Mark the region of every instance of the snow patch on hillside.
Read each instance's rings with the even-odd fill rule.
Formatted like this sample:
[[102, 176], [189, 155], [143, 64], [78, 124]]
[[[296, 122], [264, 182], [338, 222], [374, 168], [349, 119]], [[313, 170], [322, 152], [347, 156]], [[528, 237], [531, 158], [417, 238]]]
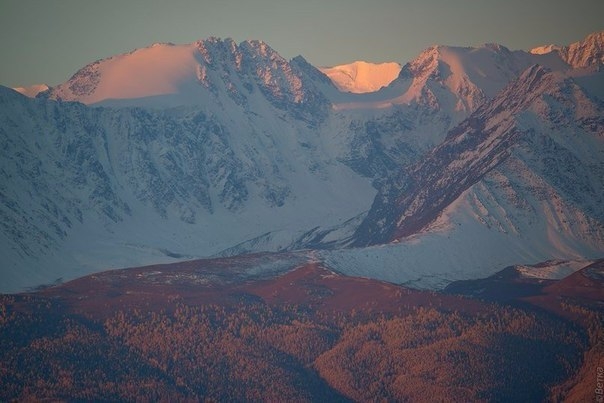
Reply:
[[36, 84], [31, 86], [23, 87], [18, 87], [12, 88], [16, 91], [28, 97], [33, 98], [34, 98], [41, 92], [48, 90], [50, 88], [45, 84]]
[[536, 55], [542, 55], [547, 54], [560, 49], [561, 47], [557, 45], [553, 44], [549, 44], [551, 45], [545, 45], [537, 47], [530, 49], [529, 53]]
[[516, 266], [515, 268], [523, 277], [550, 280], [560, 280], [593, 263], [593, 260], [572, 260], [568, 261], [552, 260], [537, 265], [529, 266]]

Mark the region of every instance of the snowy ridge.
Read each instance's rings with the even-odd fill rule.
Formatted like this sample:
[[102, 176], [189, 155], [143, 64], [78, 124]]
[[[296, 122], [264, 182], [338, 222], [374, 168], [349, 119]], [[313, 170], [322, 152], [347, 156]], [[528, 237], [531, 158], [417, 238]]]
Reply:
[[[550, 258], [571, 259], [582, 257], [599, 257], [604, 251], [604, 213], [601, 207], [604, 196], [604, 167], [601, 162], [604, 151], [601, 127], [587, 122], [600, 121], [603, 114], [601, 103], [589, 101], [579, 86], [570, 78], [558, 73], [549, 73], [535, 65], [493, 100], [477, 110], [468, 120], [449, 133], [447, 140], [397, 181], [381, 189], [365, 220], [352, 238], [355, 245], [401, 240], [387, 249], [372, 249], [378, 251], [413, 256], [423, 250], [425, 255], [434, 253], [445, 260], [464, 261], [468, 271], [476, 267], [476, 262], [454, 257], [459, 249], [467, 252], [479, 244], [497, 260], [500, 268], [512, 263], [508, 256], [525, 263], [542, 261]], [[567, 119], [564, 124], [557, 120], [558, 113], [564, 116], [591, 114], [578, 119]], [[433, 241], [441, 231], [448, 241]], [[391, 273], [388, 278], [394, 279], [397, 274]]]
[[549, 44], [551, 45], [545, 45], [533, 48], [529, 50], [529, 53], [536, 55], [543, 55], [559, 50], [561, 47], [557, 45], [553, 44]]
[[529, 105], [548, 85], [551, 79], [542, 68], [534, 65], [491, 102], [485, 104], [460, 125], [451, 131], [444, 142], [432, 151], [418, 164], [399, 178], [398, 183], [393, 183], [382, 189], [365, 221], [359, 228], [355, 237], [354, 245], [382, 243], [410, 235], [422, 229], [435, 219], [441, 210], [450, 204], [471, 185], [507, 157], [508, 149], [516, 140], [519, 133], [515, 128], [513, 117]]
[[381, 182], [418, 161], [422, 155], [442, 142], [448, 132], [465, 119], [481, 105], [493, 97], [531, 65], [540, 64], [560, 72], [569, 67], [556, 55], [534, 56], [521, 51], [511, 51], [500, 45], [488, 44], [476, 48], [462, 47], [435, 46], [426, 50], [414, 60], [403, 67], [398, 78], [387, 87], [375, 93], [342, 95], [326, 92], [338, 116], [337, 121], [332, 120], [330, 130], [337, 134], [337, 140], [345, 145], [339, 157], [360, 174], [375, 178]]
[[575, 68], [595, 66], [601, 66], [604, 62], [604, 31], [599, 32], [588, 35], [584, 40], [572, 44], [559, 50], [559, 51], [566, 62], [570, 65]]
[[[65, 83], [52, 88], [45, 96], [51, 100], [76, 101], [91, 105], [112, 106], [136, 106], [160, 108], [188, 105], [209, 106], [215, 102], [224, 102], [221, 96], [228, 95], [229, 101], [244, 105], [249, 97], [253, 97], [255, 91], [259, 91], [274, 105], [282, 109], [320, 105], [326, 102], [296, 67], [284, 59], [262, 41], [245, 41], [238, 45], [230, 39], [209, 38], [185, 45], [159, 44], [95, 62], [84, 67]], [[311, 112], [319, 114], [317, 110]]]
[[567, 46], [549, 45], [534, 48], [530, 50], [530, 53], [539, 55], [551, 53], [557, 53], [566, 63], [574, 68], [584, 68], [594, 66], [596, 67], [604, 64], [604, 31], [600, 31], [589, 35], [581, 41], [576, 42]]
[[187, 92], [196, 88], [192, 85], [196, 80], [195, 67], [197, 63], [195, 45], [156, 44], [146, 48], [138, 49], [129, 53], [112, 57], [87, 65], [76, 73], [65, 83], [52, 88], [48, 95], [49, 99], [59, 99], [65, 101], [76, 101], [88, 104], [92, 104], [111, 99], [132, 99], [172, 94], [180, 92]]

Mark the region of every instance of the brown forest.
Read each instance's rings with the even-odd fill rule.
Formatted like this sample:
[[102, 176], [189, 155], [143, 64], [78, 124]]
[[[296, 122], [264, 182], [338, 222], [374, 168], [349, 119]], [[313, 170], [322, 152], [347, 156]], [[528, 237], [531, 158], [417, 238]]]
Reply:
[[[27, 400], [260, 401], [524, 401], [560, 400], [568, 395], [586, 357], [593, 357], [602, 318], [600, 313], [566, 301], [560, 309], [581, 320], [570, 321], [541, 309], [499, 304], [409, 290], [366, 280], [350, 285], [352, 280], [329, 279], [320, 284], [315, 273], [308, 272], [286, 280], [299, 291], [302, 283], [309, 297], [289, 301], [277, 298], [278, 283], [269, 281], [239, 289], [221, 289], [228, 298], [199, 302], [181, 298], [171, 290], [169, 301], [153, 305], [122, 304], [120, 309], [92, 310], [55, 295], [43, 294], [0, 296], [0, 400]], [[367, 305], [367, 297], [338, 302], [338, 295], [368, 294], [375, 293], [377, 303]]]

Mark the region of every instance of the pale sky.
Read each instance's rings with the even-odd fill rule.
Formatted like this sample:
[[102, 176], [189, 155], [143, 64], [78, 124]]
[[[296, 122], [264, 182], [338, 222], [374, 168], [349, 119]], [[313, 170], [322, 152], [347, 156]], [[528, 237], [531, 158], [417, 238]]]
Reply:
[[43, 83], [54, 85], [65, 81], [80, 68], [93, 61], [159, 42], [187, 43], [212, 36], [233, 39], [238, 42], [248, 39], [261, 39], [287, 59], [300, 55], [316, 66], [330, 66], [360, 60], [375, 62], [395, 61], [403, 64], [413, 59], [424, 49], [434, 44], [473, 46], [493, 42], [515, 49], [529, 49], [536, 46], [552, 43], [564, 45], [580, 40], [592, 32], [604, 30], [604, 0], [410, 0], [163, 0], [0, 0], [0, 85], [15, 86]]

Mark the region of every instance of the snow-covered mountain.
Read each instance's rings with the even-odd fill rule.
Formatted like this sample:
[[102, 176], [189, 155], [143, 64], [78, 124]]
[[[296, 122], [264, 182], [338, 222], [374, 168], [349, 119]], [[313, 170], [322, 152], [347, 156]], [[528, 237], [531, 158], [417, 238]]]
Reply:
[[338, 90], [338, 85], [299, 56], [287, 62], [264, 42], [209, 38], [187, 45], [160, 44], [92, 63], [76, 73], [70, 80], [29, 99], [7, 88], [0, 88], [0, 170], [0, 226], [3, 292], [101, 270], [215, 255], [311, 248], [323, 249], [308, 255], [338, 270], [423, 287], [441, 287], [450, 281], [487, 276], [511, 264], [529, 264], [552, 259], [594, 258], [604, 254], [603, 80], [600, 55], [602, 35], [595, 34], [561, 52], [522, 52], [491, 44], [473, 48], [434, 46], [403, 66], [396, 80], [376, 92], [357, 94]]
[[502, 45], [486, 44], [478, 47], [433, 46], [427, 49], [412, 61], [404, 65], [398, 77], [387, 87], [373, 93], [357, 94], [335, 93], [327, 89], [323, 91], [332, 104], [333, 109], [338, 118], [330, 121], [332, 131], [337, 132], [337, 141], [343, 145], [344, 154], [338, 156], [359, 173], [380, 182], [419, 160], [426, 153], [443, 141], [448, 131], [458, 125], [486, 101], [491, 99], [530, 66], [538, 64], [554, 71], [566, 71], [569, 67], [558, 54], [535, 55], [522, 51], [511, 51]]
[[[396, 180], [384, 187], [365, 223], [370, 226], [360, 228], [357, 239], [365, 239], [372, 243], [382, 243], [417, 233], [436, 219], [441, 212], [464, 192], [502, 164], [512, 164], [523, 171], [516, 180], [541, 182], [544, 187], [549, 180], [554, 189], [559, 185], [566, 195], [556, 195], [555, 199], [566, 200], [570, 198], [582, 206], [600, 223], [604, 216], [598, 207], [604, 197], [604, 171], [601, 163], [604, 159], [604, 92], [602, 87], [594, 84], [604, 82], [604, 75], [600, 70], [601, 62], [598, 57], [583, 55], [583, 60], [592, 60], [591, 64], [583, 63], [577, 68], [552, 71], [538, 65], [531, 66], [492, 99], [485, 102], [463, 122], [448, 133], [446, 139], [409, 170], [405, 170]], [[596, 40], [599, 44], [573, 44], [570, 48], [600, 49], [603, 35], [590, 35], [585, 42]], [[570, 181], [564, 170], [581, 171], [580, 177]], [[523, 158], [519, 158], [517, 148], [523, 150]], [[380, 239], [378, 233], [386, 235], [386, 239]]]
[[336, 87], [342, 92], [361, 93], [374, 92], [389, 85], [392, 81], [398, 77], [401, 69], [401, 65], [395, 62], [377, 63], [371, 63], [363, 61], [356, 61], [349, 64], [319, 68], [320, 71], [330, 78]]
[[[535, 262], [547, 258], [599, 257], [604, 250], [604, 148], [604, 93], [595, 86], [584, 88], [585, 83], [604, 82], [604, 75], [596, 69], [585, 71], [550, 72], [536, 65], [528, 69], [491, 101], [486, 102], [466, 120], [449, 132], [445, 141], [418, 162], [382, 187], [370, 211], [351, 239], [352, 245], [386, 244], [397, 239], [399, 243], [387, 248], [370, 248], [370, 256], [389, 255], [388, 260], [403, 266], [408, 262], [413, 266], [423, 256], [434, 265], [447, 261], [449, 266], [432, 274], [437, 278], [427, 279], [417, 274], [419, 284], [429, 285], [446, 284], [461, 261], [465, 262], [466, 273], [474, 271], [476, 276], [493, 262], [504, 268], [512, 259]], [[353, 253], [337, 252], [337, 262], [359, 261], [359, 256], [350, 257]], [[397, 275], [392, 266], [384, 279], [396, 279]], [[356, 268], [352, 273], [366, 275], [363, 270]]]
[[314, 121], [325, 115], [326, 104], [321, 93], [317, 91], [303, 72], [307, 64], [301, 56], [288, 62], [262, 41], [245, 41], [238, 45], [231, 39], [210, 38], [185, 45], [159, 43], [124, 54], [97, 61], [82, 68], [65, 83], [52, 88], [42, 95], [51, 100], [75, 101], [98, 106], [132, 106], [162, 108], [187, 105], [202, 106], [207, 109], [217, 104], [218, 109], [224, 109], [232, 103], [244, 108], [256, 98], [268, 99], [273, 106], [282, 109], [291, 109], [293, 113], [307, 113]]

